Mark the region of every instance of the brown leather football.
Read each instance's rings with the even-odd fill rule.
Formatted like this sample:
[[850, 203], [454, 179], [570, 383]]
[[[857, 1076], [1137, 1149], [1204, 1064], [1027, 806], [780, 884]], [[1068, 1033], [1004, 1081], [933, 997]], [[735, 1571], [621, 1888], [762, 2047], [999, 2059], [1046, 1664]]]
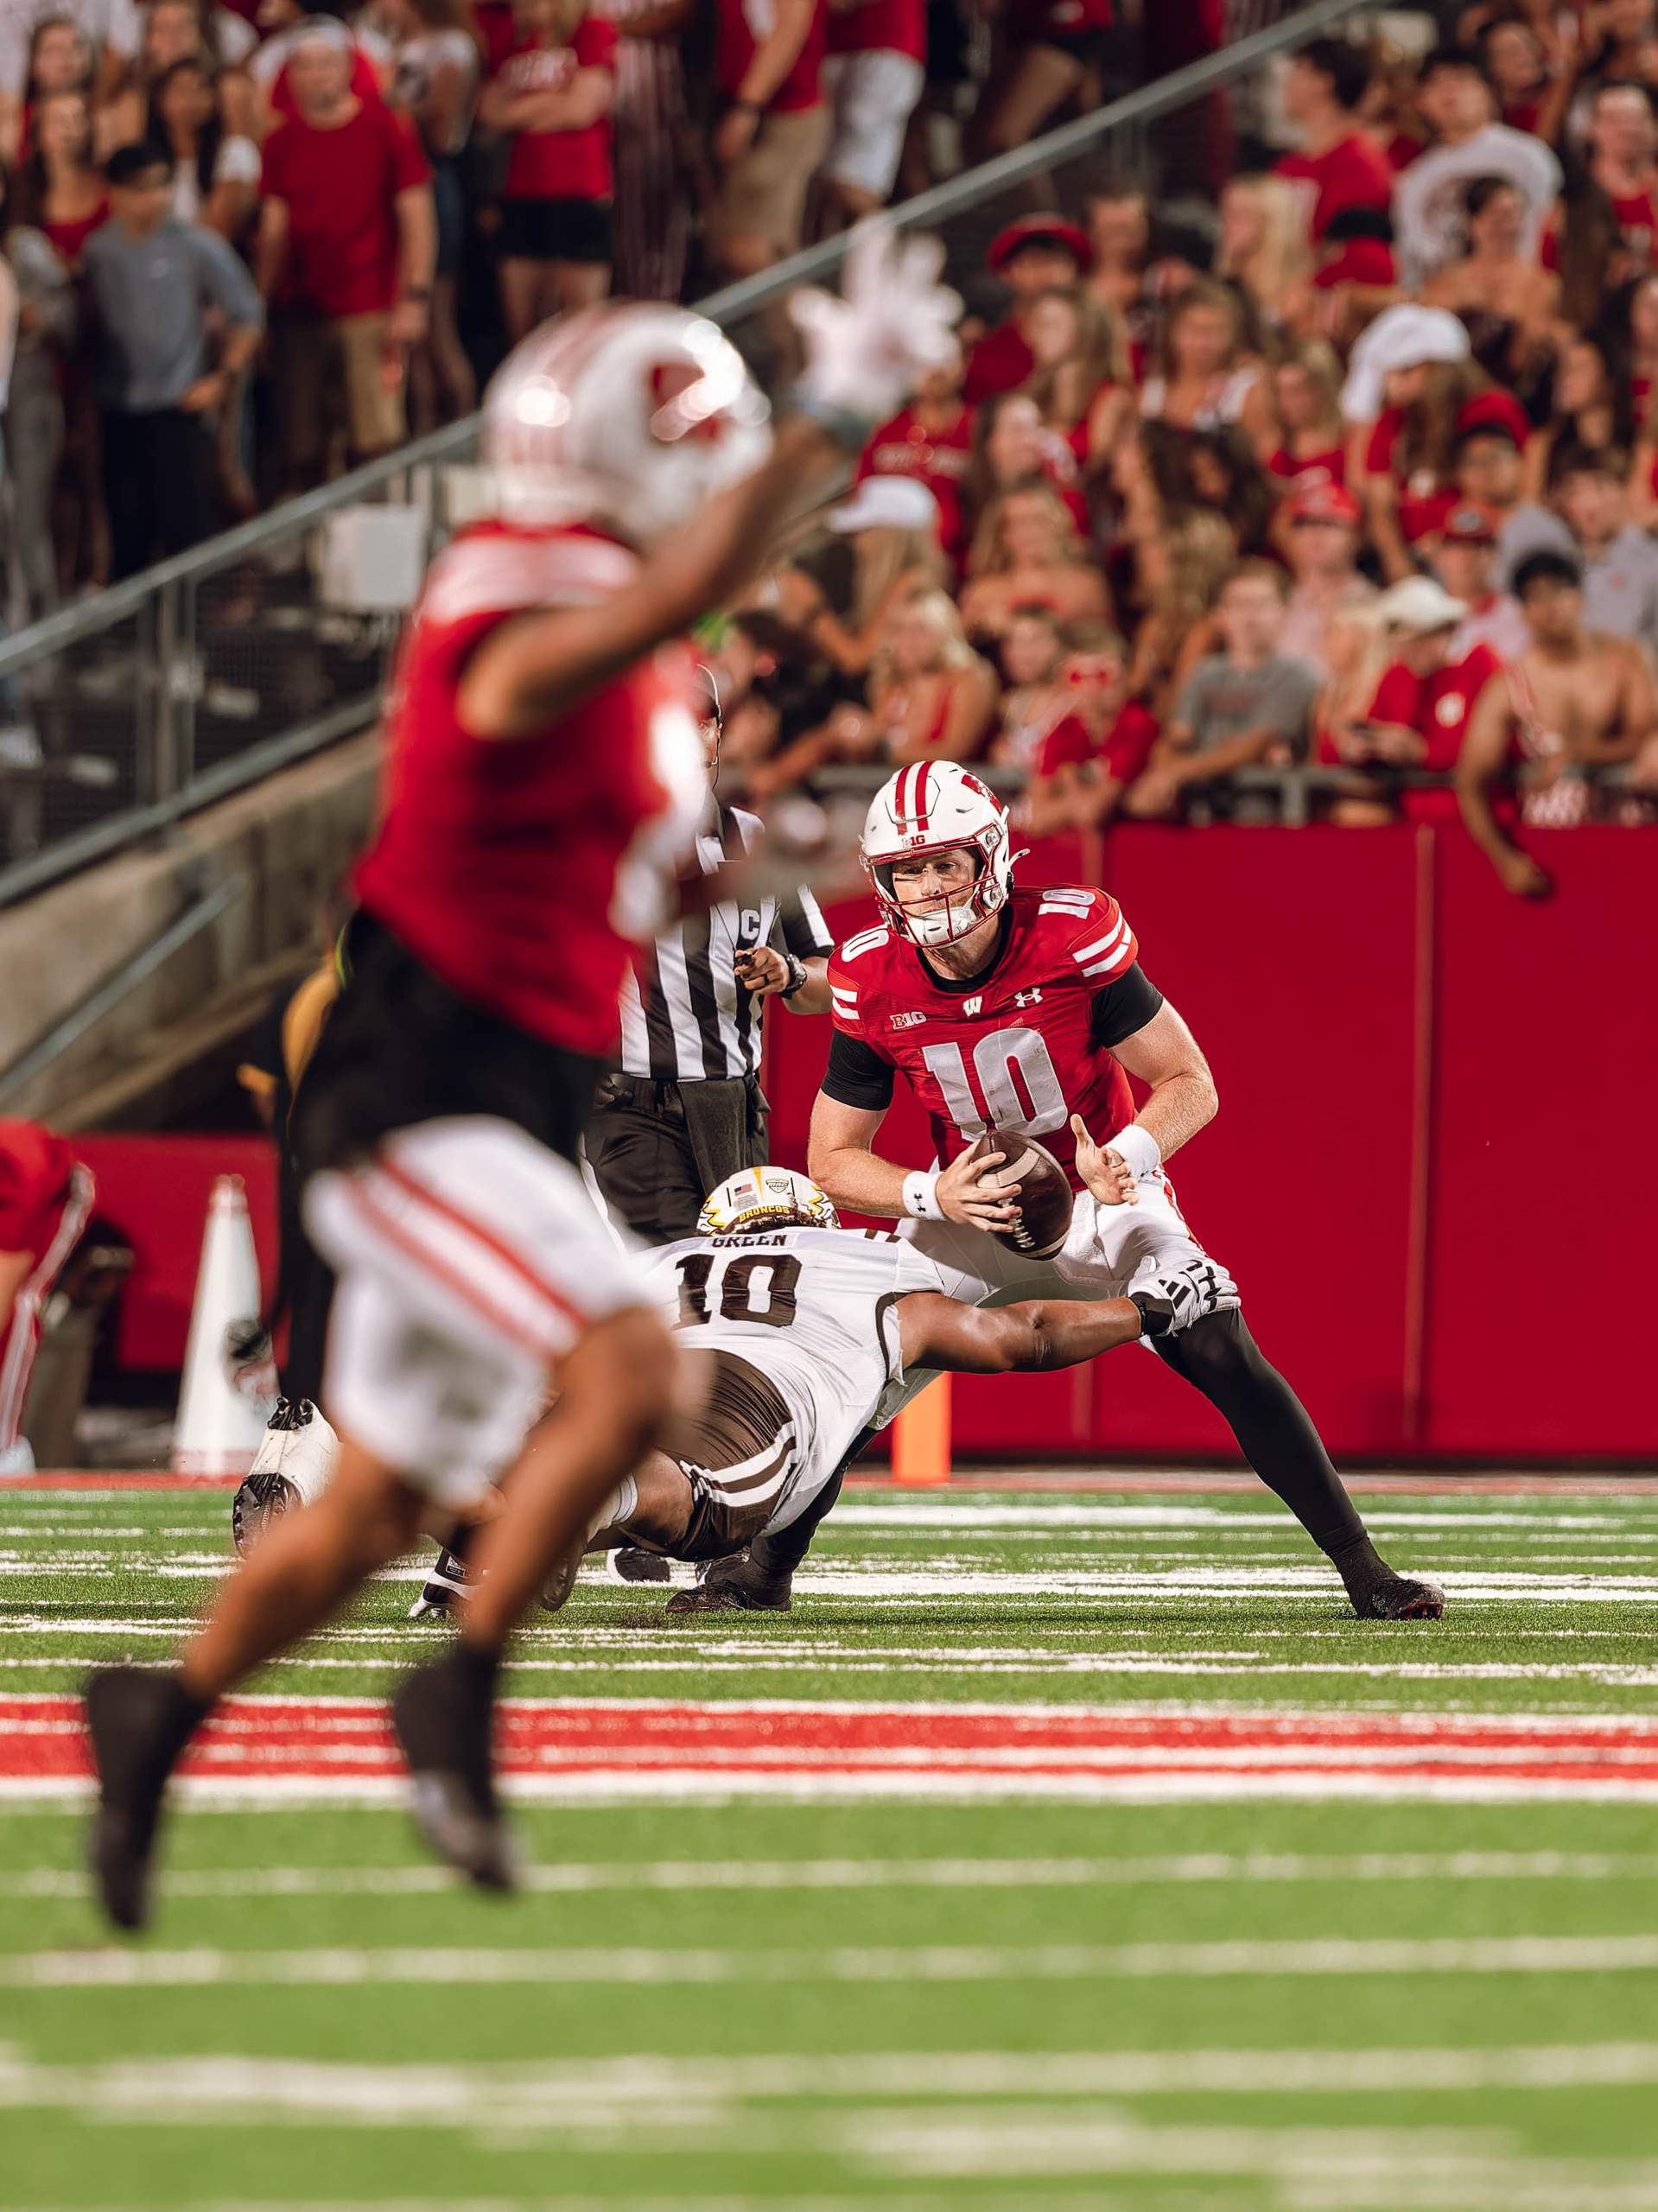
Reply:
[[1064, 1245], [1070, 1224], [1074, 1196], [1064, 1172], [1057, 1159], [1037, 1140], [1012, 1130], [994, 1130], [976, 1140], [966, 1155], [973, 1160], [992, 1151], [1002, 1153], [1004, 1160], [990, 1179], [1020, 1184], [1020, 1219], [1011, 1230], [989, 1232], [1005, 1247], [1024, 1257], [1040, 1260], [1051, 1257]]

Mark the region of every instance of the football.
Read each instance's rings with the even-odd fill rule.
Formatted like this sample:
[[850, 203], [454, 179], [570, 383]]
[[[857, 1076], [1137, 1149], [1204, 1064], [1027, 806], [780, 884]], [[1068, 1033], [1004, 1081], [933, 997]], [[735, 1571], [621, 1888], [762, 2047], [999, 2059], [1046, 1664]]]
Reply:
[[995, 1171], [995, 1180], [1019, 1183], [1020, 1218], [1012, 1230], [991, 1232], [999, 1243], [1020, 1255], [1034, 1259], [1049, 1259], [1062, 1248], [1070, 1228], [1074, 1197], [1065, 1173], [1055, 1157], [1038, 1141], [1015, 1131], [992, 1131], [975, 1141], [967, 1156], [973, 1160], [995, 1150], [1005, 1154], [1003, 1165]]

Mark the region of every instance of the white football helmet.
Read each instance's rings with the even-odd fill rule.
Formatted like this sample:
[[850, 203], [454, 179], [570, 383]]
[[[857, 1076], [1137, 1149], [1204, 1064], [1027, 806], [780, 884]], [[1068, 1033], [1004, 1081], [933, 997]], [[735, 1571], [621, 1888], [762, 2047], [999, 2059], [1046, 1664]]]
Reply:
[[770, 1166], [742, 1170], [721, 1183], [706, 1198], [697, 1220], [697, 1235], [706, 1236], [791, 1227], [839, 1228], [836, 1208], [823, 1190], [803, 1173]]
[[[1012, 889], [1013, 855], [1006, 810], [985, 784], [956, 762], [915, 763], [898, 771], [881, 788], [867, 810], [860, 855], [885, 917], [894, 931], [920, 946], [939, 946], [964, 938], [1004, 906]], [[954, 899], [920, 909], [904, 906], [893, 892], [893, 867], [900, 861], [964, 847], [977, 855], [977, 873], [970, 889]]]
[[591, 519], [605, 522], [642, 543], [691, 517], [711, 496], [757, 468], [771, 448], [770, 409], [736, 350], [710, 321], [674, 305], [613, 302], [548, 321], [514, 349], [490, 383], [483, 402], [480, 458], [495, 476], [499, 512], [513, 521], [544, 524]]

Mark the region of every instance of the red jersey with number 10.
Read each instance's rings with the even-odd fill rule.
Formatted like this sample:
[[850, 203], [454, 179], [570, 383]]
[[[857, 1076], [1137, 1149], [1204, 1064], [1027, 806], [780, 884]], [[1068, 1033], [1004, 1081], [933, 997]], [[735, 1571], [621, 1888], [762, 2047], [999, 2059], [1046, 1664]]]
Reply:
[[530, 613], [601, 601], [632, 580], [639, 564], [628, 549], [583, 525], [535, 530], [491, 523], [456, 537], [434, 563], [401, 648], [385, 720], [388, 750], [378, 832], [355, 878], [360, 901], [410, 952], [457, 991], [545, 1041], [578, 1053], [603, 1057], [617, 1045], [620, 993], [634, 944], [650, 939], [670, 918], [670, 893], [707, 797], [689, 649], [677, 644], [644, 659], [537, 733], [504, 740], [473, 735], [460, 717], [459, 689], [473, 653], [493, 628]]
[[1076, 1112], [1101, 1144], [1134, 1118], [1128, 1077], [1111, 1052], [1091, 1040], [1093, 1000], [1136, 963], [1137, 940], [1114, 899], [1084, 886], [1013, 890], [1004, 950], [988, 972], [961, 988], [935, 976], [915, 947], [885, 926], [867, 930], [843, 944], [829, 964], [834, 1026], [893, 1064], [929, 1111], [939, 1160], [951, 1159], [989, 1128], [1037, 1136], [1064, 1166], [1075, 1190], [1082, 1190], [1069, 1118]]

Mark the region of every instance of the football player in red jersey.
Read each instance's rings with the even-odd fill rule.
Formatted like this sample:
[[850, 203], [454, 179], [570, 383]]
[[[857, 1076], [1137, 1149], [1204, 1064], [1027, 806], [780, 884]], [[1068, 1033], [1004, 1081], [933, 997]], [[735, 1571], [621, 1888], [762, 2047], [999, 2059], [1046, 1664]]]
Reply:
[[480, 1885], [511, 1886], [511, 1859], [494, 1793], [489, 1745], [496, 1681], [508, 1637], [552, 1565], [567, 1555], [651, 1440], [674, 1396], [675, 1351], [633, 1261], [619, 1251], [585, 1195], [575, 1151], [610, 1050], [631, 947], [664, 921], [707, 791], [685, 631], [759, 570], [781, 527], [828, 486], [929, 365], [947, 356], [958, 300], [937, 284], [943, 247], [873, 225], [849, 246], [843, 296], [796, 295], [808, 365], [776, 439], [740, 355], [708, 321], [677, 308], [633, 303], [585, 310], [536, 332], [508, 359], [486, 399], [482, 456], [495, 475], [500, 518], [460, 537], [437, 558], [406, 633], [388, 705], [389, 759], [378, 830], [358, 874], [353, 970], [313, 1059], [295, 1120], [308, 1229], [338, 1274], [325, 1394], [340, 1447], [332, 1482], [265, 1534], [171, 1669], [104, 1669], [87, 1685], [87, 1720], [102, 1789], [91, 1855], [104, 1909], [122, 1927], [144, 1921], [149, 1861], [167, 1776], [210, 1707], [252, 1669], [328, 1619], [373, 1572], [407, 1548], [425, 1508], [467, 1509], [514, 1459], [551, 1386], [559, 1407], [479, 1544], [480, 1586], [449, 1655], [403, 1682], [392, 1714], [416, 1781], [416, 1817], [438, 1853]]
[[[1083, 887], [1015, 889], [1005, 810], [975, 775], [954, 764], [921, 763], [898, 772], [873, 801], [862, 852], [885, 920], [845, 943], [829, 968], [835, 1036], [812, 1124], [808, 1171], [835, 1202], [871, 1216], [903, 1217], [918, 1249], [937, 1263], [950, 1295], [975, 1303], [1046, 1294], [1120, 1296], [1142, 1281], [1204, 1258], [1177, 1205], [1163, 1163], [1214, 1116], [1217, 1096], [1206, 1061], [1188, 1027], [1140, 969], [1134, 931], [1108, 893]], [[1241, 1311], [1210, 1315], [1156, 1348], [1167, 1364], [1204, 1393], [1226, 1417], [1248, 1459], [1332, 1560], [1361, 1618], [1439, 1618], [1444, 1599], [1432, 1586], [1397, 1575], [1379, 1559], [1304, 1407], [1256, 1346]], [[1012, 1225], [1018, 1189], [995, 1180], [996, 1154], [969, 1159], [975, 1138], [998, 1129], [1039, 1137], [1064, 1165], [1079, 1198], [1066, 1246], [1046, 1263], [1024, 1259], [988, 1233]], [[797, 1524], [753, 1546], [747, 1560], [712, 1572], [697, 1597], [704, 1607], [780, 1604], [811, 1532]], [[873, 1144], [900, 1073], [930, 1110], [940, 1166], [914, 1173], [880, 1156]], [[1099, 1148], [1116, 1170], [1116, 1203], [1088, 1197], [1079, 1160], [1096, 1172]], [[1128, 1076], [1150, 1091], [1136, 1117]]]
[[0, 1473], [27, 1474], [35, 1465], [22, 1425], [40, 1338], [42, 1308], [88, 1220], [93, 1195], [92, 1179], [64, 1139], [35, 1122], [0, 1119]]

